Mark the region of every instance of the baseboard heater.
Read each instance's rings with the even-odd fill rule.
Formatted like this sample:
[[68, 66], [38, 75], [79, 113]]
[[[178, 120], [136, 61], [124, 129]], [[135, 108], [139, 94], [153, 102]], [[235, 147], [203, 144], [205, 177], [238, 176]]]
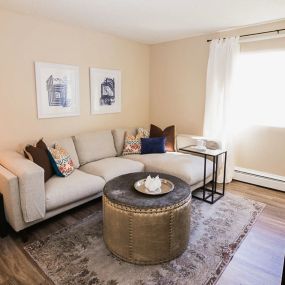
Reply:
[[249, 169], [238, 167], [235, 168], [234, 179], [236, 180], [252, 184], [258, 185], [264, 187], [273, 189], [285, 192], [285, 176], [280, 176], [269, 173], [262, 172], [250, 169]]

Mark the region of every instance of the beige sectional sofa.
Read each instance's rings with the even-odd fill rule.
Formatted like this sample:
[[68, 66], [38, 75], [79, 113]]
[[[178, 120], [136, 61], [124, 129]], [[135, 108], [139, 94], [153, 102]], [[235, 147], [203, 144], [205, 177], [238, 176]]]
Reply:
[[[193, 190], [202, 185], [203, 175], [203, 158], [178, 152], [172, 153], [122, 156], [124, 141], [125, 129], [110, 130], [91, 132], [53, 141], [47, 144], [51, 145], [56, 142], [62, 145], [70, 154], [75, 166], [74, 172], [69, 176], [65, 178], [54, 176], [44, 183], [44, 173], [43, 169], [16, 151], [1, 151], [0, 156], [0, 191], [4, 197], [6, 219], [15, 231], [21, 230], [100, 196], [106, 182], [117, 176], [133, 172], [153, 171], [171, 174], [180, 178], [187, 182]], [[182, 135], [177, 137], [178, 146], [185, 146], [193, 142], [191, 136]], [[212, 164], [210, 160], [207, 169], [207, 181], [211, 181], [212, 173]], [[209, 141], [211, 147], [219, 145], [215, 142]], [[135, 129], [127, 131], [135, 133]]]

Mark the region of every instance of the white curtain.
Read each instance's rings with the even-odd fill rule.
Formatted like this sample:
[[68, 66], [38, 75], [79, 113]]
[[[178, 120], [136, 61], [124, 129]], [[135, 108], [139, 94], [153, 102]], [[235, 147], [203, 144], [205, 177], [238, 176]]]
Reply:
[[[239, 37], [232, 37], [232, 38], [213, 40], [210, 45], [207, 75], [206, 95], [206, 99], [204, 121], [204, 136], [216, 139], [220, 141], [222, 145], [222, 148], [228, 150], [228, 155], [226, 173], [226, 182], [229, 183], [232, 179], [234, 171], [234, 161], [233, 138], [233, 104], [232, 104], [234, 93], [235, 76], [238, 63], [238, 59], [240, 51]], [[218, 177], [218, 182], [222, 182], [222, 171]]]

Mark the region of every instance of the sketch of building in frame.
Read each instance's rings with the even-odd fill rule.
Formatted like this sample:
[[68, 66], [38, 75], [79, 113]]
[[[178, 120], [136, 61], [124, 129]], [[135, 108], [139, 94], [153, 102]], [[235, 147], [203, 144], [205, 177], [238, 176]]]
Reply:
[[80, 115], [79, 79], [79, 67], [75, 66], [48, 63], [36, 62], [35, 64], [37, 96], [38, 118], [50, 118], [55, 117], [76, 116]]
[[91, 96], [91, 114], [97, 114], [114, 113], [121, 112], [121, 70], [113, 70], [94, 68], [90, 68], [90, 74]]

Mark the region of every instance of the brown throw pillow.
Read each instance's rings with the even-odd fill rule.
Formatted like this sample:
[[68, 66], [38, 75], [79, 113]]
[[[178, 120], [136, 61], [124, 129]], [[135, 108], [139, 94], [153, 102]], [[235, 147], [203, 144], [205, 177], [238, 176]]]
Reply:
[[176, 148], [175, 137], [175, 126], [170, 126], [166, 128], [163, 130], [160, 128], [152, 124], [151, 123], [150, 130], [150, 138], [157, 137], [162, 137], [162, 136], [166, 137], [165, 150], [168, 152], [175, 152]]
[[52, 165], [49, 159], [48, 153], [48, 149], [46, 145], [43, 141], [43, 139], [42, 139], [37, 142], [36, 146], [28, 145], [25, 148], [25, 152], [28, 157], [29, 158], [35, 163], [44, 169], [44, 181], [46, 182], [49, 178], [53, 176], [54, 172]]

